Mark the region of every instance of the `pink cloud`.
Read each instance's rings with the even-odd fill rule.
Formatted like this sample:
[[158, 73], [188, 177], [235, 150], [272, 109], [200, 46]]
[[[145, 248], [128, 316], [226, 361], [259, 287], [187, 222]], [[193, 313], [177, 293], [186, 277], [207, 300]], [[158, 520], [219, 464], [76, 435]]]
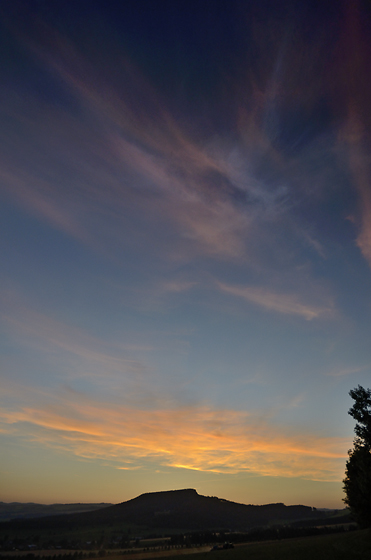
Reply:
[[253, 286], [241, 286], [229, 285], [219, 282], [218, 285], [222, 291], [243, 299], [248, 302], [255, 304], [268, 310], [284, 314], [301, 316], [307, 320], [311, 320], [332, 315], [333, 311], [331, 307], [313, 305], [308, 303], [303, 303], [296, 294], [279, 293], [270, 291], [265, 288]]

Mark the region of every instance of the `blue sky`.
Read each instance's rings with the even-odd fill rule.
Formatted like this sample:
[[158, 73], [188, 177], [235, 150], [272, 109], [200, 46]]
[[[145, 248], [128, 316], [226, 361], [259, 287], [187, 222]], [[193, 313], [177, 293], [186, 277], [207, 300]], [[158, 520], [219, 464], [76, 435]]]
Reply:
[[0, 144], [1, 194], [1, 390], [0, 411], [2, 501], [69, 502], [121, 502], [148, 491], [193, 487], [200, 493], [247, 503], [283, 502], [342, 508], [344, 466], [353, 437], [348, 391], [359, 384], [370, 386], [370, 292], [371, 282], [370, 101], [370, 14], [365, 3], [271, 2], [139, 2], [77, 2], [68, 7], [63, 2], [18, 2], [3, 9], [1, 71], [2, 75]]

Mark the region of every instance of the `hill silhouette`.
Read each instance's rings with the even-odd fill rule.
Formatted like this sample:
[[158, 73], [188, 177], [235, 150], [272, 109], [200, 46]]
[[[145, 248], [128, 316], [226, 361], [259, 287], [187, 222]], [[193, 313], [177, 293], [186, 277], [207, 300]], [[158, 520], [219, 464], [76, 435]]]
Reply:
[[64, 527], [75, 528], [94, 525], [104, 526], [121, 523], [155, 528], [189, 530], [200, 530], [222, 528], [240, 530], [263, 526], [273, 522], [291, 521], [320, 518], [322, 514], [314, 508], [302, 505], [287, 506], [282, 503], [278, 503], [262, 505], [246, 505], [214, 497], [200, 496], [195, 489], [184, 489], [143, 494], [131, 500], [111, 506], [88, 512], [65, 515], [52, 516], [35, 520], [16, 520], [8, 523], [15, 524], [19, 528], [43, 528]]
[[0, 522], [18, 519], [23, 519], [38, 518], [42, 517], [69, 514], [89, 511], [105, 507], [111, 506], [111, 503], [83, 503], [61, 504], [55, 504], [47, 505], [30, 502], [26, 503], [15, 502], [9, 503], [0, 502]]

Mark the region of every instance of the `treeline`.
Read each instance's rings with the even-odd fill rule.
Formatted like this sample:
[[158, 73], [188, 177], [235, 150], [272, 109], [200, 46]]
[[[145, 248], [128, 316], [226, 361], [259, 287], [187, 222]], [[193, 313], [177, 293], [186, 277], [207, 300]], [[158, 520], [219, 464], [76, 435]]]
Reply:
[[[104, 550], [99, 551], [90, 551], [88, 552], [78, 551], [60, 554], [56, 550], [53, 554], [47, 555], [43, 554], [42, 556], [38, 555], [36, 551], [35, 553], [31, 552], [17, 557], [23, 560], [40, 560], [42, 557], [42, 560], [79, 560], [93, 558], [98, 558], [106, 556], [107, 552]], [[10, 555], [2, 554], [1, 556], [1, 560], [14, 560], [15, 558], [14, 554]]]
[[[307, 527], [279, 526], [268, 528], [257, 528], [248, 532], [231, 533], [227, 531], [206, 531], [172, 535], [168, 541], [157, 545], [148, 546], [139, 539], [127, 543], [127, 548], [120, 550], [120, 554], [124, 555], [129, 553], [176, 549], [183, 548], [193, 548], [201, 546], [227, 543], [239, 544], [253, 542], [271, 541], [302, 537], [318, 536], [352, 531], [358, 528], [356, 524], [347, 526], [342, 525], [319, 527]], [[46, 555], [44, 550], [41, 560], [78, 560], [83, 560], [93, 558], [100, 558], [111, 555], [117, 555], [118, 549], [111, 547], [92, 550], [71, 550], [71, 552], [60, 552], [56, 549], [50, 550], [50, 554]], [[21, 560], [40, 560], [39, 550], [30, 551], [22, 554], [22, 547], [19, 548]], [[2, 546], [4, 552], [12, 550], [13, 554], [1, 553], [1, 560], [14, 560], [14, 542], [12, 547]]]
[[237, 534], [234, 540], [232, 534], [228, 537], [231, 542], [251, 542], [287, 539], [301, 537], [318, 536], [327, 534], [342, 533], [348, 531], [357, 529], [357, 525], [350, 525], [346, 528], [343, 524], [338, 526], [310, 527], [301, 527], [285, 526], [277, 528], [265, 528], [257, 529], [239, 537]]
[[[46, 555], [43, 551], [42, 557], [37, 551], [18, 555], [10, 554], [1, 554], [1, 560], [14, 560], [18, 559], [27, 560], [78, 560], [99, 559], [113, 555], [117, 557], [118, 551], [113, 549], [109, 550], [103, 549], [98, 551], [73, 551], [65, 553], [58, 553], [58, 550], [53, 551], [50, 555]], [[165, 546], [153, 547], [149, 547], [138, 549], [132, 548], [128, 548], [124, 550], [120, 550], [118, 554], [122, 555], [163, 550], [173, 550], [186, 547], [188, 545], [163, 545]]]
[[356, 524], [345, 527], [344, 525], [317, 527], [305, 527], [283, 526], [267, 528], [257, 528], [248, 532], [229, 533], [228, 531], [222, 531], [216, 532], [212, 531], [194, 532], [181, 535], [173, 535], [170, 540], [171, 545], [196, 546], [210, 544], [221, 544], [225, 542], [230, 542], [236, 544], [250, 542], [278, 540], [298, 537], [317, 536], [327, 534], [340, 533], [357, 529]]

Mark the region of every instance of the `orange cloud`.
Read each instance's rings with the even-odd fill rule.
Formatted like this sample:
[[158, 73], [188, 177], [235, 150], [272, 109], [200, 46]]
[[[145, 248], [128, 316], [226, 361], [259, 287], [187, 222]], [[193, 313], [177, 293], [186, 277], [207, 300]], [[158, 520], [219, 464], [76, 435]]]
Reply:
[[49, 395], [48, 403], [38, 407], [22, 406], [8, 410], [4, 407], [0, 411], [2, 429], [11, 428], [13, 435], [25, 436], [32, 441], [81, 457], [105, 461], [117, 468], [136, 469], [150, 462], [169, 467], [224, 473], [235, 473], [244, 471], [271, 476], [294, 476], [317, 480], [339, 480], [343, 473], [344, 460], [349, 443], [346, 439], [319, 437], [313, 434], [300, 434], [289, 432], [248, 412], [228, 410], [218, 410], [205, 406], [181, 407], [164, 410], [148, 410], [108, 403], [100, 403], [69, 394], [64, 396]]
[[[137, 469], [149, 461], [167, 467], [224, 473], [235, 473], [244, 471], [273, 476], [298, 476], [319, 480], [339, 480], [342, 475], [344, 459], [349, 443], [342, 439], [318, 437], [310, 433], [300, 435], [274, 425], [273, 414], [262, 417], [245, 411], [221, 410], [205, 406], [164, 406], [166, 396], [153, 389], [147, 376], [143, 379], [143, 367], [140, 363], [123, 356], [120, 348], [116, 348], [113, 343], [107, 344], [83, 331], [37, 312], [8, 294], [7, 303], [2, 317], [9, 329], [26, 344], [55, 356], [55, 349], [62, 350], [64, 363], [70, 354], [77, 357], [77, 367], [72, 368], [73, 379], [85, 375], [96, 387], [102, 384], [111, 391], [114, 387], [115, 402], [96, 402], [82, 393], [65, 387], [54, 393], [47, 388], [17, 386], [11, 377], [3, 381], [2, 394], [5, 403], [12, 402], [12, 406], [3, 405], [0, 409], [0, 431], [38, 442], [42, 445], [81, 457], [106, 461], [118, 468]], [[189, 289], [192, 285], [180, 282], [166, 287], [173, 290]], [[128, 406], [128, 402], [140, 402], [141, 406]], [[300, 404], [300, 397], [290, 405]]]

